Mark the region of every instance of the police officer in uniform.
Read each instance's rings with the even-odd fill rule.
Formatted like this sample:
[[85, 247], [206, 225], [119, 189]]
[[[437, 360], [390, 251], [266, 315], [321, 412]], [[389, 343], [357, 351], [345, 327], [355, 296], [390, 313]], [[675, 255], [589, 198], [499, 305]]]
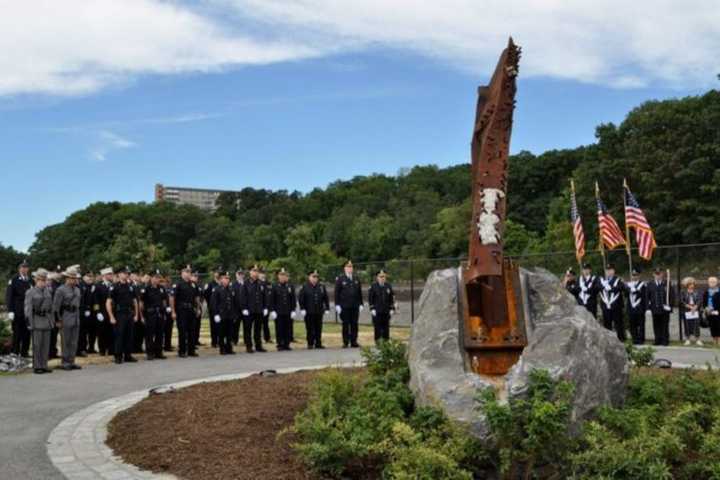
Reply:
[[100, 270], [101, 280], [96, 283], [93, 295], [93, 316], [97, 322], [96, 326], [98, 334], [98, 346], [100, 355], [105, 356], [106, 354], [113, 355], [115, 351], [113, 327], [110, 323], [110, 316], [107, 309], [107, 302], [112, 285], [114, 274], [112, 267], [107, 267]]
[[654, 279], [647, 284], [647, 303], [646, 307], [652, 314], [653, 321], [654, 343], [656, 345], [669, 346], [669, 320], [674, 300], [674, 293], [672, 288], [669, 288], [668, 282], [662, 269], [656, 268], [654, 272]]
[[601, 289], [599, 280], [596, 276], [592, 274], [592, 270], [590, 264], [585, 263], [582, 268], [582, 274], [578, 282], [580, 290], [578, 297], [580, 305], [584, 306], [596, 319], [597, 317], [597, 298]]
[[386, 281], [387, 273], [382, 269], [376, 273], [376, 281], [370, 285], [368, 293], [368, 302], [372, 318], [374, 330], [374, 339], [376, 344], [381, 340], [389, 340], [389, 327], [390, 319], [395, 310], [395, 302], [393, 289], [391, 284]]
[[219, 266], [213, 273], [213, 279], [207, 283], [205, 285], [203, 289], [203, 298], [207, 306], [209, 319], [211, 319], [210, 324], [211, 344], [214, 349], [218, 346], [218, 342], [220, 325], [215, 323], [212, 319], [214, 320], [215, 314], [212, 308], [212, 304], [211, 299], [213, 291], [219, 284], [218, 280], [222, 269]]
[[220, 282], [213, 288], [208, 305], [208, 309], [212, 312], [211, 323], [216, 325], [217, 333], [217, 343], [220, 355], [235, 354], [232, 344], [233, 323], [236, 317], [237, 301], [235, 297], [235, 291], [230, 284], [230, 272], [223, 272], [219, 277]]
[[177, 325], [179, 341], [178, 350], [178, 355], [181, 359], [188, 356], [195, 357], [199, 355], [196, 352], [196, 344], [194, 336], [198, 305], [197, 285], [191, 281], [192, 270], [189, 265], [181, 271], [181, 280], [173, 285], [171, 298], [172, 318], [176, 321]]
[[581, 290], [580, 289], [575, 272], [572, 268], [568, 268], [565, 273], [564, 281], [563, 281], [565, 289], [576, 299], [578, 305], [582, 305], [579, 296]]
[[18, 265], [18, 272], [8, 283], [6, 291], [6, 305], [8, 313], [8, 317], [12, 324], [12, 353], [25, 357], [29, 357], [30, 339], [30, 333], [25, 315], [25, 311], [24, 304], [26, 293], [32, 286], [29, 274], [29, 264], [25, 260]]
[[166, 358], [163, 353], [164, 320], [168, 306], [168, 295], [166, 290], [160, 283], [162, 275], [160, 270], [156, 270], [151, 277], [149, 284], [141, 288], [140, 293], [140, 310], [142, 313], [145, 325], [145, 350], [147, 360], [162, 359]]
[[308, 281], [303, 285], [298, 293], [298, 302], [301, 310], [300, 313], [304, 319], [306, 327], [308, 349], [316, 348], [320, 349], [324, 348], [321, 341], [322, 333], [323, 315], [329, 312], [329, 298], [325, 286], [319, 282], [319, 275], [317, 269], [308, 273]]
[[[49, 358], [52, 359], [58, 358], [58, 354], [57, 343], [59, 331], [58, 327], [60, 320], [55, 313], [55, 325], [51, 331], [50, 350]], [[54, 297], [56, 291], [62, 284], [62, 274], [63, 268], [59, 265], [57, 265], [55, 271], [48, 274], [48, 278], [50, 282], [51, 293]]]
[[[240, 267], [235, 274], [235, 281], [233, 281], [231, 288], [234, 290], [236, 299], [240, 299], [243, 294], [245, 279], [244, 270]], [[232, 337], [232, 341], [234, 345], [238, 345], [239, 341], [239, 335], [240, 329], [244, 322], [242, 313], [240, 308], [236, 308], [236, 317], [234, 321]]]
[[80, 310], [80, 334], [77, 357], [85, 357], [90, 353], [96, 353], [95, 347], [96, 337], [96, 326], [97, 322], [92, 315], [94, 288], [95, 290], [93, 273], [88, 271], [84, 274], [82, 279], [78, 285], [81, 293]]
[[615, 330], [620, 341], [624, 342], [626, 338], [625, 326], [623, 316], [623, 299], [622, 297], [625, 287], [621, 279], [615, 275], [615, 269], [613, 264], [609, 263], [606, 266], [605, 277], [600, 279], [601, 289], [599, 296], [601, 301], [601, 306], [603, 314], [603, 323], [605, 327], [610, 330]]
[[113, 326], [114, 332], [114, 343], [115, 363], [120, 364], [124, 362], [138, 362], [132, 355], [133, 345], [133, 324], [139, 321], [139, 312], [136, 289], [128, 277], [130, 270], [128, 266], [118, 270], [118, 281], [111, 286], [105, 308], [110, 316], [110, 322]]
[[[255, 264], [250, 270], [250, 278], [246, 280], [243, 287], [242, 294], [239, 300], [242, 314], [244, 317], [244, 340], [246, 347], [247, 353], [260, 352], [266, 352], [262, 345], [262, 327], [263, 317], [269, 313], [266, 305], [267, 295], [265, 285], [259, 278], [259, 267]], [[254, 351], [253, 348], [253, 340], [254, 342]]]
[[193, 332], [194, 342], [196, 347], [204, 345], [200, 341], [201, 324], [203, 311], [202, 307], [203, 297], [203, 291], [199, 281], [199, 272], [195, 269], [190, 277], [195, 289], [195, 301], [196, 307], [195, 312], [196, 318]]
[[342, 321], [342, 330], [343, 348], [351, 347], [356, 348], [360, 346], [357, 341], [358, 335], [358, 322], [359, 314], [363, 309], [363, 298], [361, 282], [357, 277], [353, 275], [353, 264], [349, 259], [344, 265], [344, 273], [336, 278], [334, 297], [335, 308]]
[[50, 334], [54, 325], [53, 306], [53, 298], [47, 283], [48, 272], [41, 268], [32, 274], [36, 284], [26, 292], [24, 302], [24, 312], [27, 325], [32, 333], [33, 368], [35, 374], [52, 373], [48, 366]]
[[277, 273], [277, 282], [272, 285], [269, 292], [269, 301], [270, 319], [275, 322], [275, 328], [277, 347], [278, 351], [287, 351], [291, 350], [290, 343], [290, 326], [296, 315], [296, 301], [295, 288], [289, 281], [289, 275], [285, 268], [281, 268]]
[[174, 295], [172, 287], [172, 282], [169, 276], [166, 276], [161, 278], [161, 286], [165, 289], [168, 296], [168, 306], [166, 307], [163, 324], [164, 331], [163, 332], [163, 352], [173, 352], [172, 341], [173, 322], [172, 309], [170, 306], [170, 300]]
[[[269, 309], [265, 308], [268, 312], [263, 314], [262, 327], [263, 334], [263, 338], [265, 343], [272, 343], [271, 333], [269, 327]], [[266, 306], [269, 305], [269, 296], [271, 288], [271, 284], [267, 281], [266, 274], [263, 267], [260, 267], [258, 275], [259, 280], [264, 286], [265, 293], [266, 297], [265, 302]]]
[[625, 289], [627, 301], [627, 308], [630, 326], [630, 332], [633, 343], [639, 345], [645, 343], [645, 315], [647, 307], [647, 291], [646, 283], [640, 279], [640, 270], [634, 267], [631, 273], [631, 280], [625, 284]]
[[55, 291], [53, 302], [53, 308], [56, 318], [60, 319], [59, 327], [61, 336], [62, 356], [62, 369], [67, 371], [71, 370], [82, 369], [75, 361], [78, 345], [80, 329], [80, 312], [81, 292], [77, 285], [81, 277], [78, 266], [74, 265], [67, 268], [62, 274], [66, 282]]

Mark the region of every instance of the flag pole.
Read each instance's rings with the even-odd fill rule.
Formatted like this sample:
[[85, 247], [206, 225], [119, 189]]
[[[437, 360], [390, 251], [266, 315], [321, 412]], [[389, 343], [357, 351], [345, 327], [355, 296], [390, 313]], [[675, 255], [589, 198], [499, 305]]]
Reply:
[[[601, 228], [598, 222], [599, 245], [599, 249], [603, 263], [603, 271], [606, 270], [607, 265], [605, 252]], [[599, 200], [599, 186], [597, 180], [595, 183], [595, 191], [596, 201]]]
[[[577, 201], [575, 195], [575, 188], [574, 181], [571, 177], [570, 181], [572, 198], [573, 199], [570, 200], [575, 202], [575, 206], [577, 206]], [[578, 271], [578, 275], [580, 275], [582, 271], [582, 259], [579, 255], [579, 253], [577, 249], [577, 244], [575, 247], [576, 253], [576, 257], [578, 264], [579, 269]], [[575, 235], [574, 230], [575, 227], [573, 223], [573, 239], [575, 239]]]
[[625, 177], [623, 180], [623, 196], [624, 214], [625, 222], [626, 246], [626, 250], [628, 258], [629, 270], [629, 275], [632, 275], [633, 266], [631, 249], [630, 230], [627, 220], [627, 195], [628, 187], [627, 182]]

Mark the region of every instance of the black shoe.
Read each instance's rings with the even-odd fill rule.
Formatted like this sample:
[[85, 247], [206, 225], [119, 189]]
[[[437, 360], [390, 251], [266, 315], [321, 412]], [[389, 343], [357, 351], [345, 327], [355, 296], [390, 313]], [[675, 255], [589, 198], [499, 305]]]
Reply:
[[[215, 343], [211, 343], [211, 347], [214, 348], [218, 348], [218, 345], [216, 341]], [[201, 345], [199, 342], [198, 345]]]
[[264, 342], [267, 343], [272, 343], [270, 344], [274, 343], [272, 339], [265, 339]]
[[65, 371], [69, 371], [73, 370], [72, 365], [64, 365], [60, 367], [60, 368]]
[[291, 351], [293, 350], [289, 345], [285, 347], [286, 352], [287, 351]]
[[168, 359], [167, 358], [166, 356], [162, 354], [159, 354], [154, 358], [162, 360]]
[[86, 353], [90, 354], [94, 354], [99, 353], [94, 349], [90, 349], [86, 351], [88, 352]]
[[99, 353], [100, 356], [106, 356], [106, 351], [104, 350], [100, 350]]
[[122, 364], [123, 362], [123, 361], [122, 357], [115, 357], [114, 359], [114, 363], [118, 364]]
[[130, 363], [135, 363], [139, 361], [135, 358], [131, 356], [128, 356], [124, 358], [124, 361]]
[[246, 352], [251, 354], [254, 353], [255, 353], [252, 347], [246, 347]]
[[151, 361], [155, 360], [156, 357], [153, 355], [147, 355], [146, 358], [146, 360]]
[[199, 356], [198, 353], [194, 352], [190, 352], [188, 355], [188, 356], [193, 357], [197, 357]]
[[321, 344], [319, 344], [314, 347], [317, 349], [325, 349], [326, 347]]
[[351, 346], [353, 348], [358, 348], [361, 346], [357, 343], [352, 343]]
[[310, 344], [308, 344], [307, 347], [307, 349], [313, 349], [314, 347], [314, 345]]
[[187, 354], [185, 353], [178, 353], [178, 357], [181, 358], [187, 358]]
[[83, 351], [76, 353], [76, 357], [80, 357], [83, 358], [87, 357], [87, 353]]
[[46, 373], [45, 369], [36, 368], [35, 370], [34, 368], [34, 373], [37, 374], [42, 374]]
[[225, 355], [228, 353], [224, 350], [220, 350], [219, 353], [221, 355]]
[[168, 352], [173, 352], [176, 350], [172, 347], [165, 347], [163, 350], [163, 351]]
[[82, 368], [81, 366], [76, 364], [73, 364], [70, 366], [72, 370], [81, 370]]
[[49, 369], [45, 368], [47, 369], [43, 369], [44, 371], [44, 373], [53, 373], [53, 370]]
[[233, 350], [231, 349], [227, 351], [226, 350], [226, 354], [230, 355], [234, 355], [237, 353]]
[[255, 349], [257, 350], [255, 351], [259, 352], [264, 353], [268, 351], [262, 347], [259, 347]]
[[343, 344], [342, 348], [346, 349], [347, 347], [348, 349], [348, 345], [347, 344]]

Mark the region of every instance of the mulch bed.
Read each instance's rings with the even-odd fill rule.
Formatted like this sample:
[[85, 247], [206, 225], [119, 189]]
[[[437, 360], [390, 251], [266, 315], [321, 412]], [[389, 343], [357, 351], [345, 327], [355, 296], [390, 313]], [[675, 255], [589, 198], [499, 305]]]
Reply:
[[170, 473], [185, 479], [309, 479], [318, 478], [307, 470], [289, 445], [294, 441], [292, 433], [278, 434], [293, 424], [294, 416], [307, 404], [309, 383], [317, 374], [316, 370], [265, 377], [257, 375], [240, 380], [199, 384], [170, 393], [150, 396], [129, 409], [118, 414], [110, 423], [107, 444], [126, 462], [157, 473]]

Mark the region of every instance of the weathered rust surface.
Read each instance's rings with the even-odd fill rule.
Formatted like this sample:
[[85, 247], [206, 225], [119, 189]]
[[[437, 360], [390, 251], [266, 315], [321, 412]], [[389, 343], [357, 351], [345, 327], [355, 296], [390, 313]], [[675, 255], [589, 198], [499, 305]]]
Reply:
[[510, 38], [507, 48], [502, 53], [489, 85], [479, 87], [475, 124], [472, 139], [472, 195], [473, 209], [468, 261], [463, 271], [464, 295], [464, 346], [468, 356], [468, 363], [475, 372], [485, 374], [505, 374], [518, 359], [527, 343], [517, 264], [503, 257], [503, 237], [506, 214], [508, 175], [508, 161], [520, 50]]

